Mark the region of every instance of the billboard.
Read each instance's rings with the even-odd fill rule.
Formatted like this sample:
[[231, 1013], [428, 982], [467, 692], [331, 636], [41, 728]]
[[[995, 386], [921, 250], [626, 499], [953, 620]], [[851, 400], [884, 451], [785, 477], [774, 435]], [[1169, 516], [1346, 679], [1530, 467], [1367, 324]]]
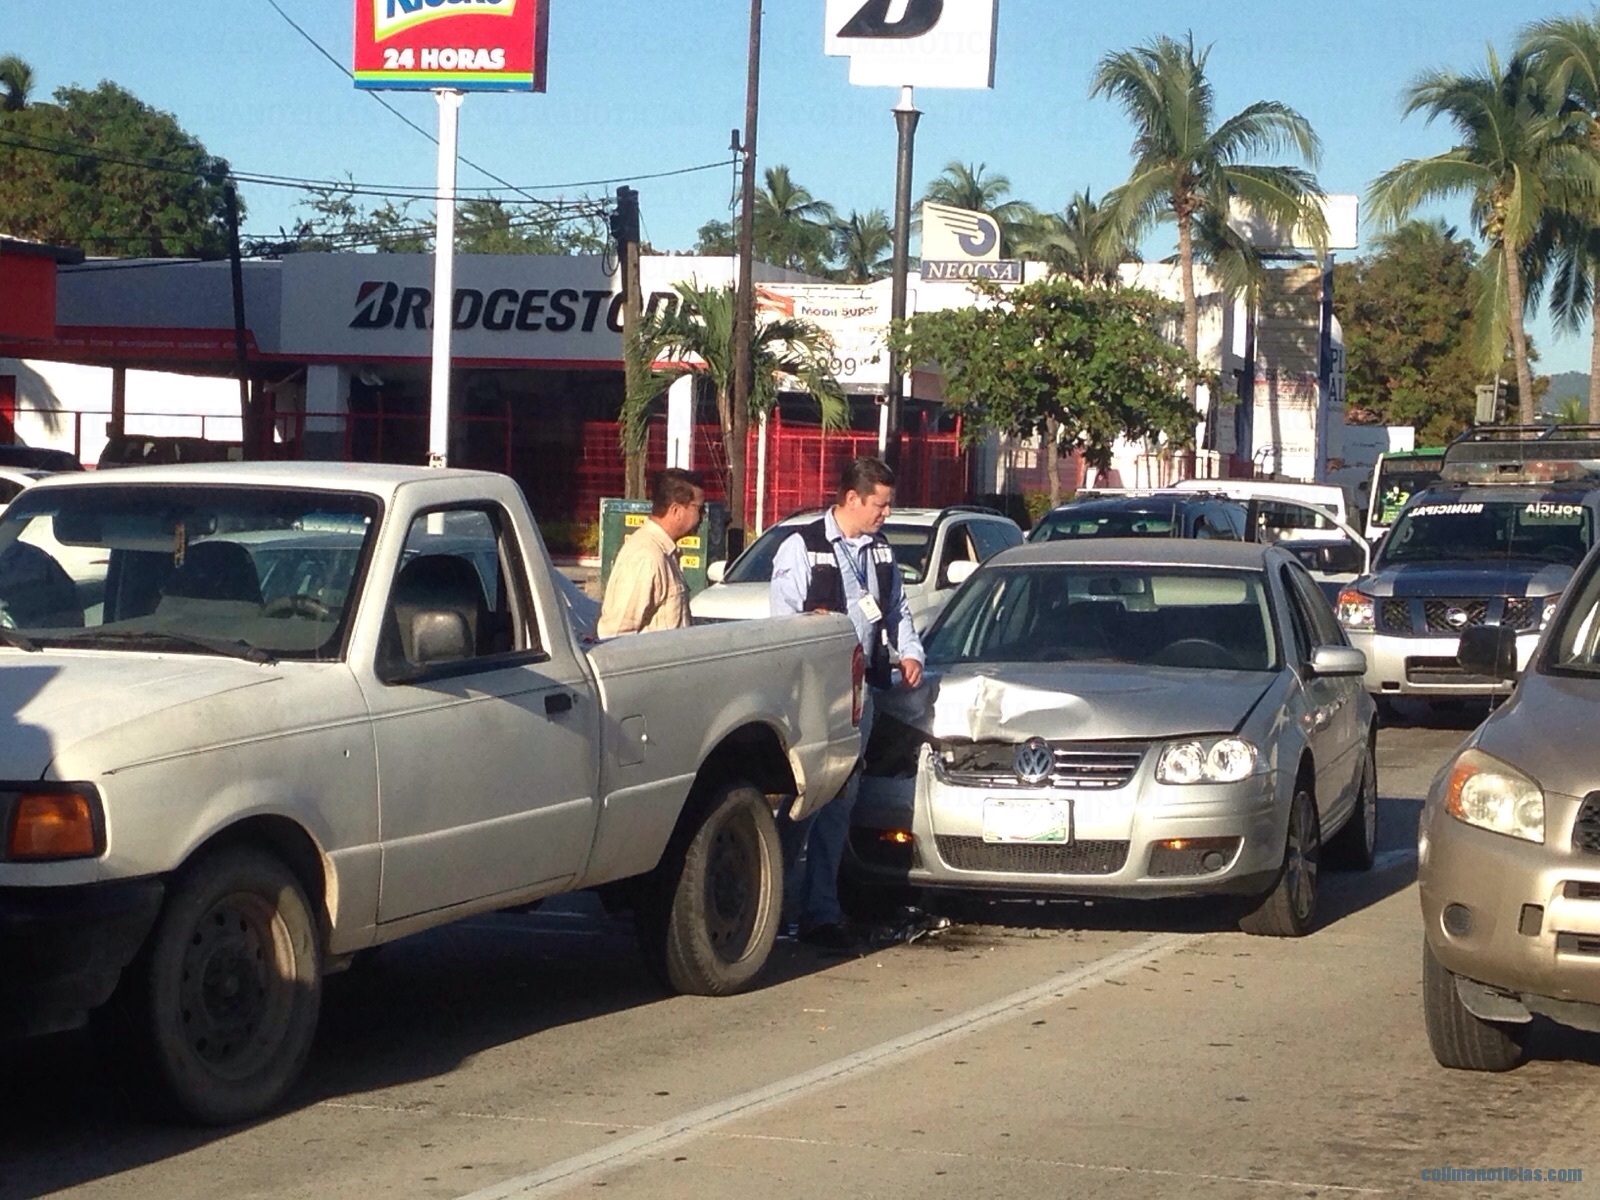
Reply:
[[982, 280], [1018, 284], [1024, 281], [1021, 261], [1001, 260], [1002, 233], [998, 222], [986, 213], [924, 202], [922, 206], [921, 276], [925, 282]]
[[[1308, 252], [1316, 249], [1316, 240], [1303, 226], [1287, 229], [1240, 201], [1235, 200], [1230, 203], [1229, 225], [1257, 250], [1266, 253]], [[1328, 194], [1319, 199], [1327, 230], [1326, 250], [1353, 250], [1359, 247], [1359, 197], [1352, 194]]]
[[825, 53], [850, 59], [850, 83], [863, 86], [992, 89], [999, 0], [826, 0]]
[[549, 0], [356, 0], [353, 75], [357, 88], [372, 90], [429, 90], [434, 89], [546, 91]]

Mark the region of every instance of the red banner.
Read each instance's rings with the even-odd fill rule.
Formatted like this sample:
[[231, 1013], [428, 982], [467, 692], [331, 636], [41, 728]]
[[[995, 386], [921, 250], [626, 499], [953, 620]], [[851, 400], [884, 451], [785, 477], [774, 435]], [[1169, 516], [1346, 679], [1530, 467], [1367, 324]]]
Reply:
[[356, 0], [353, 74], [358, 88], [373, 90], [406, 89], [521, 90], [543, 92], [546, 87], [549, 0]]

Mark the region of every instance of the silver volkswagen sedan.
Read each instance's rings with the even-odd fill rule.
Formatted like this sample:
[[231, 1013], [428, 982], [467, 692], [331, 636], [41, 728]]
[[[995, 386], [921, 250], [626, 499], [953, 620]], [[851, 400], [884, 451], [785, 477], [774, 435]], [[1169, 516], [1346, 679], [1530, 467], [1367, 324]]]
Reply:
[[1211, 894], [1245, 897], [1241, 927], [1252, 933], [1299, 937], [1314, 927], [1318, 869], [1325, 864], [1366, 870], [1373, 862], [1376, 833], [1375, 706], [1362, 685], [1365, 657], [1349, 646], [1321, 590], [1293, 556], [1277, 547], [1213, 541], [1114, 540], [1034, 544], [1007, 551], [979, 568], [927, 635], [927, 686], [883, 695], [867, 752], [847, 861], [851, 894], [869, 897], [877, 884], [1087, 897], [1152, 898]]

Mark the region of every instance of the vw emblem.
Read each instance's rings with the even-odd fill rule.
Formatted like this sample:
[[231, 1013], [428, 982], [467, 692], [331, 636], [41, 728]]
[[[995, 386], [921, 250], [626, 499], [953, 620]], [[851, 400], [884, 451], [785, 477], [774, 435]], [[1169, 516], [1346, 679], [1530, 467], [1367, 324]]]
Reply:
[[1045, 739], [1034, 737], [1017, 747], [1014, 758], [1014, 770], [1021, 783], [1031, 785], [1044, 784], [1051, 776], [1055, 763], [1054, 751]]
[[1460, 607], [1453, 606], [1447, 609], [1445, 616], [1446, 621], [1452, 629], [1464, 629], [1468, 624], [1470, 619], [1468, 613]]

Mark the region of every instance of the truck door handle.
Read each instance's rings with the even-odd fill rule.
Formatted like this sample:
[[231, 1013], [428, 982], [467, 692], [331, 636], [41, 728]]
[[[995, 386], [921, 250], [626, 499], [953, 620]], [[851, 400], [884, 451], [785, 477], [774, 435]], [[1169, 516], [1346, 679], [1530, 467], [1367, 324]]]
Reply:
[[549, 716], [554, 716], [570, 712], [573, 708], [573, 696], [569, 693], [558, 692], [546, 694], [544, 701], [545, 712]]

